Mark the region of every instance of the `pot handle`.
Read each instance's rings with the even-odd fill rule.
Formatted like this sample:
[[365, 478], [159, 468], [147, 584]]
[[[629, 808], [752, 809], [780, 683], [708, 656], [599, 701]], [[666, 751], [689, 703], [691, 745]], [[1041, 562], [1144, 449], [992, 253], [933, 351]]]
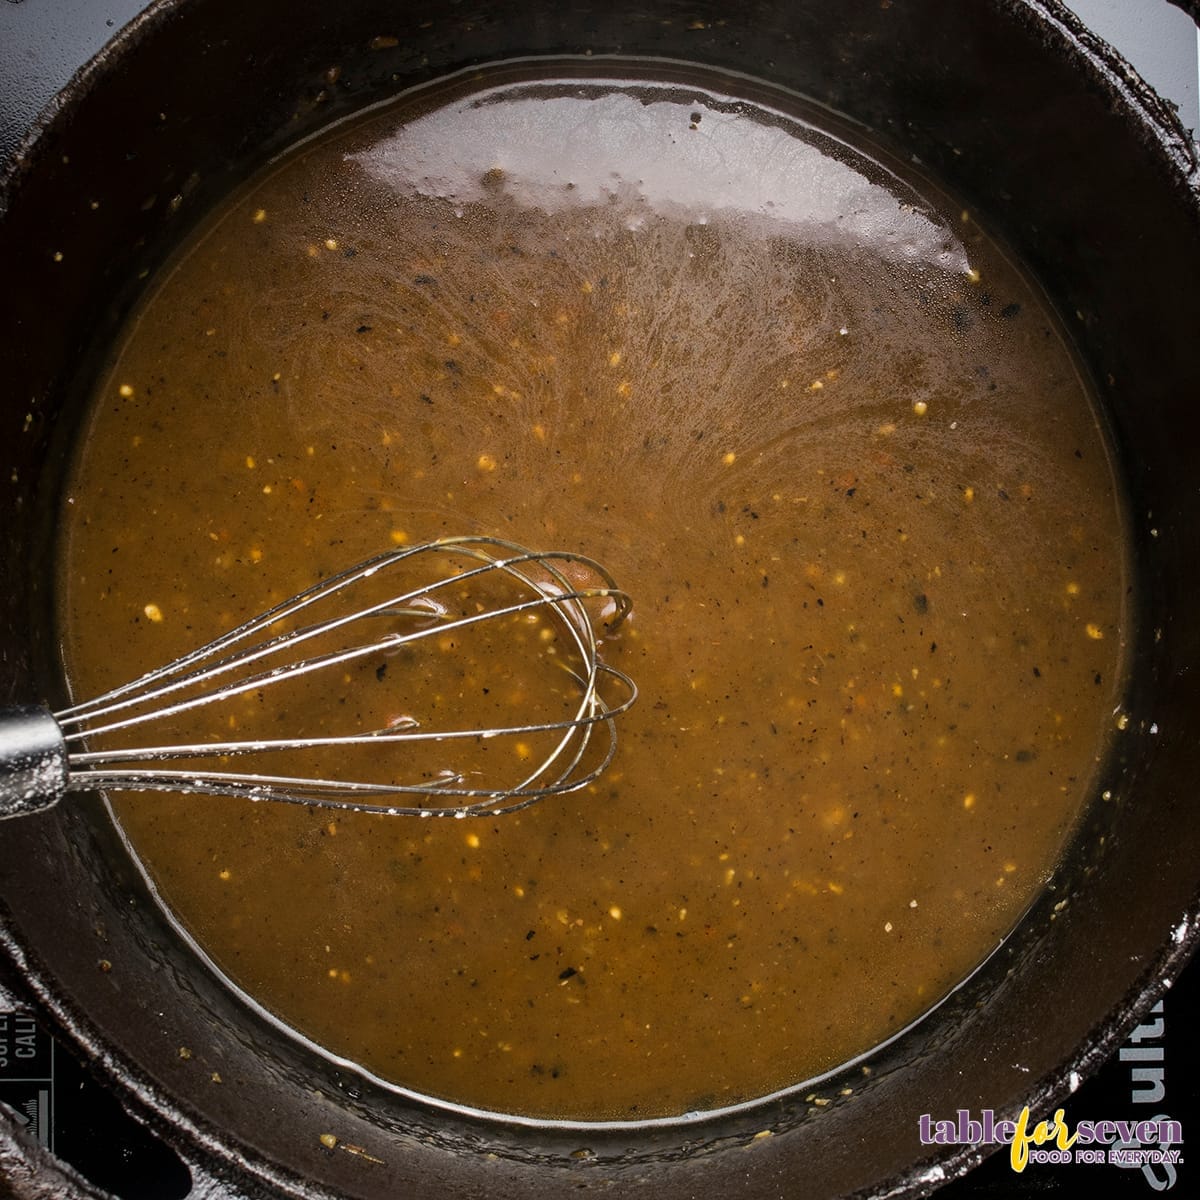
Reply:
[[[57, 1158], [34, 1138], [27, 1127], [8, 1112], [0, 1111], [0, 1179], [16, 1189], [11, 1194], [26, 1200], [113, 1200], [112, 1193], [93, 1184], [66, 1162]], [[191, 1177], [191, 1185], [183, 1200], [266, 1200], [273, 1196], [295, 1195], [299, 1193], [245, 1191], [232, 1177], [210, 1171], [185, 1155], [179, 1158]]]
[[68, 760], [66, 744], [59, 724], [47, 709], [31, 706], [0, 709], [0, 819], [25, 815], [52, 807], [67, 792]]

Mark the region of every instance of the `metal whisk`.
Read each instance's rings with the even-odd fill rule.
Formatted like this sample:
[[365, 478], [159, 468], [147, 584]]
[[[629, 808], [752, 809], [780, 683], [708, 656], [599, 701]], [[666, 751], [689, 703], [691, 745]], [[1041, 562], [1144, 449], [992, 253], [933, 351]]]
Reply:
[[[71, 790], [152, 790], [225, 795], [396, 815], [465, 817], [513, 812], [550, 795], [578, 790], [596, 779], [616, 753], [615, 717], [633, 704], [637, 689], [628, 676], [598, 659], [598, 630], [613, 633], [629, 613], [630, 599], [598, 563], [569, 551], [538, 553], [498, 538], [450, 538], [381, 554], [322, 581], [190, 653], [93, 700], [55, 713], [34, 706], [0, 711], [0, 818], [49, 808]], [[484, 727], [434, 726], [422, 711], [460, 713], [469, 694], [492, 711], [515, 707], [521, 718]], [[190, 729], [203, 708], [212, 740], [134, 747], [122, 743], [154, 726]], [[283, 736], [227, 736], [231, 730], [291, 721], [295, 695], [314, 728]], [[363, 727], [362, 696], [386, 681], [393, 708], [375, 728]], [[260, 772], [261, 759], [300, 756], [316, 768], [296, 775]], [[470, 638], [486, 635], [479, 659], [460, 658]], [[539, 679], [513, 682], [514, 672], [534, 666]], [[222, 769], [233, 759], [242, 759], [246, 771]], [[350, 767], [356, 756], [371, 770]]]

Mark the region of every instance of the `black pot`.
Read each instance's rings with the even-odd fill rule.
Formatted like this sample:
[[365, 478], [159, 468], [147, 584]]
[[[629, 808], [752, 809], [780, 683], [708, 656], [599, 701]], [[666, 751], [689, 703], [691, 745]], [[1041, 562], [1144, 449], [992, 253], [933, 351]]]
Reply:
[[[1194, 599], [1200, 589], [1200, 502], [1191, 449], [1200, 389], [1200, 168], [1176, 117], [1053, 0], [766, 0], [734, 6], [715, 0], [433, 0], [418, 6], [387, 0], [164, 0], [132, 25], [68, 86], [0, 184], [1, 415], [8, 433], [0, 453], [0, 701], [62, 700], [48, 596], [56, 487], [93, 371], [147, 277], [212, 202], [271, 153], [333, 119], [398, 90], [477, 63], [523, 56], [625, 56], [693, 62], [797, 91], [864, 125], [884, 145], [918, 158], [1011, 246], [1043, 284], [1071, 331], [1110, 421], [1129, 500], [1136, 572], [1127, 723], [1099, 785], [1113, 797], [1093, 806], [1061, 872], [1002, 950], [927, 1020], [856, 1073], [851, 1096], [841, 1078], [735, 1117], [632, 1132], [522, 1129], [434, 1112], [381, 1091], [303, 1050], [247, 1008], [195, 961], [148, 896], [94, 796], [4, 826], [0, 846], [1, 941], [19, 988], [38, 1001], [138, 1117], [166, 1136], [193, 1170], [197, 1195], [560, 1197], [576, 1187], [624, 1197], [922, 1195], [976, 1163], [983, 1149], [922, 1147], [916, 1134], [921, 1113], [1047, 1111], [1116, 1045], [1181, 966], [1200, 934], [1200, 827], [1192, 792], [1200, 770], [1200, 621]], [[367, 1153], [330, 1151], [324, 1133]], [[12, 1131], [0, 1167], [17, 1170]]]

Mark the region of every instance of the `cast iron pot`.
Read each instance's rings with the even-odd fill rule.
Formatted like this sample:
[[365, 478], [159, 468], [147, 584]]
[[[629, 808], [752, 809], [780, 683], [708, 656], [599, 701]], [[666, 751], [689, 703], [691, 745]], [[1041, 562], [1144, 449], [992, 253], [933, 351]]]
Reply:
[[[984, 1149], [919, 1145], [920, 1114], [1046, 1112], [1113, 1049], [1186, 960], [1200, 923], [1200, 826], [1193, 792], [1200, 770], [1199, 492], [1192, 463], [1200, 388], [1200, 178], [1193, 146], [1170, 111], [1053, 0], [611, 0], [341, 0], [162, 0], [128, 28], [60, 96], [0, 184], [0, 420], [5, 433], [0, 454], [0, 701], [61, 700], [49, 596], [56, 491], [90, 377], [149, 273], [228, 187], [283, 146], [357, 107], [453, 71], [517, 56], [590, 56], [570, 68], [605, 67], [606, 56], [695, 62], [729, 73], [733, 93], [755, 77], [830, 106], [902, 155], [914, 155], [1001, 236], [1042, 282], [1069, 327], [1109, 419], [1128, 498], [1135, 567], [1126, 725], [1096, 786], [1097, 799], [1058, 876], [1005, 945], [929, 1019], [853, 1071], [735, 1117], [641, 1130], [528, 1129], [436, 1112], [382, 1091], [304, 1050], [250, 1010], [200, 966], [148, 897], [95, 796], [73, 800], [0, 830], [1, 941], [17, 990], [37, 1001], [136, 1115], [174, 1145], [195, 1178], [193, 1195], [559, 1197], [577, 1189], [625, 1197], [923, 1195], [980, 1160]], [[31, 1196], [67, 1186], [9, 1130], [2, 1165]]]

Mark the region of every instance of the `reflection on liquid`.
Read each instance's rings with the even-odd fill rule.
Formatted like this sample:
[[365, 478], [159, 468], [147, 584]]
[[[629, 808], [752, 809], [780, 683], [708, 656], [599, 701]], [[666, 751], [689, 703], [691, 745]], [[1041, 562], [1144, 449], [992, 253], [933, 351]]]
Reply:
[[553, 214], [572, 206], [621, 205], [628, 229], [637, 230], [651, 212], [701, 224], [735, 217], [747, 233], [771, 236], [788, 232], [780, 226], [801, 227], [809, 239], [841, 245], [862, 245], [889, 259], [922, 263], [956, 273], [968, 270], [967, 254], [950, 229], [926, 211], [905, 183], [864, 160], [844, 144], [791, 120], [775, 122], [765, 110], [705, 97], [680, 98], [676, 89], [640, 87], [623, 90], [581, 84], [564, 94], [562, 84], [495, 89], [415, 118], [369, 149], [351, 155], [376, 181], [387, 183], [400, 195], [445, 198], [464, 204], [494, 201], [502, 194], [517, 205]]

